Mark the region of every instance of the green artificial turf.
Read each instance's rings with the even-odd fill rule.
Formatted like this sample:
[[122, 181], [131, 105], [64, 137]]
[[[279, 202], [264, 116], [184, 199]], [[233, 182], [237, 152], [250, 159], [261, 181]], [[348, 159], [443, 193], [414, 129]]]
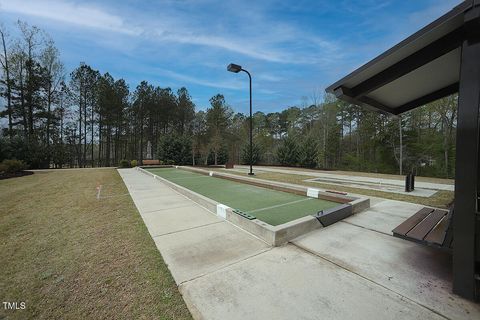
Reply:
[[253, 215], [259, 219], [271, 225], [279, 225], [305, 216], [314, 214], [321, 210], [330, 208], [340, 205], [337, 203], [319, 199], [310, 198], [293, 194], [228, 180], [220, 178], [212, 177], [180, 169], [170, 168], [153, 168], [148, 170], [157, 175], [218, 202]]

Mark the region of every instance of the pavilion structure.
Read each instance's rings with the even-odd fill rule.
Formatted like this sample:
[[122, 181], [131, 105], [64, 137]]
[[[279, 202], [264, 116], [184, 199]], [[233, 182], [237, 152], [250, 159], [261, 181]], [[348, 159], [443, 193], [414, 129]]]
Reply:
[[386, 114], [398, 115], [438, 99], [458, 92], [458, 113], [456, 133], [455, 206], [452, 220], [453, 228], [453, 292], [468, 299], [480, 299], [480, 124], [480, 0], [466, 0], [441, 17], [327, 88], [327, 92], [333, 93], [338, 98], [354, 104], [367, 107]]

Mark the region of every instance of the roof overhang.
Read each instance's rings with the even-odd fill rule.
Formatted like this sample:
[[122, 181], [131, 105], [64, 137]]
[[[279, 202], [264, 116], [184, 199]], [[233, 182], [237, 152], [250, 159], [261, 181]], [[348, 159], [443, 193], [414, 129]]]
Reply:
[[333, 94], [338, 98], [357, 105], [366, 106], [385, 113], [397, 115], [458, 91], [461, 60], [461, 46], [471, 28], [464, 27], [472, 21], [480, 28], [478, 13], [480, 9], [480, 0], [466, 0], [441, 17], [369, 62], [327, 88], [326, 91]]

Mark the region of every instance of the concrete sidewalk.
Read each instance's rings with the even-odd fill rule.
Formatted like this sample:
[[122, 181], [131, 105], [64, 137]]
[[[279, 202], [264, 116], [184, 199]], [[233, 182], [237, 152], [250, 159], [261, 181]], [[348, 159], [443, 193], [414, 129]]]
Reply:
[[[338, 181], [339, 182], [347, 182], [354, 183], [354, 182], [396, 186], [400, 187], [404, 187], [406, 181], [393, 179], [358, 176], [353, 175], [336, 174], [333, 172], [316, 172], [309, 170], [304, 171], [299, 168], [298, 170], [290, 169], [285, 169], [273, 167], [257, 166], [254, 170], [269, 172], [274, 172], [315, 177], [325, 179], [325, 183]], [[454, 191], [454, 185], [452, 184], [433, 183], [429, 182], [416, 181], [414, 185], [418, 188], [421, 188], [433, 190], [439, 190]], [[245, 171], [249, 166], [237, 165], [234, 167]]]
[[462, 299], [450, 293], [450, 271], [449, 256], [444, 253], [390, 236], [391, 229], [418, 209], [417, 205], [388, 200], [378, 202], [370, 209], [327, 228], [314, 231], [282, 247], [272, 248], [256, 238], [213, 214], [149, 176], [133, 169], [120, 169], [120, 173], [147, 227], [181, 291], [195, 319], [478, 319], [480, 315], [480, 306]]

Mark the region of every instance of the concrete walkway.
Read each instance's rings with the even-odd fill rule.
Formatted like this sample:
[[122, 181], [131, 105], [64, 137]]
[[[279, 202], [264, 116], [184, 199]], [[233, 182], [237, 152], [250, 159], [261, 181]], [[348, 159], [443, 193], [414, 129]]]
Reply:
[[[346, 183], [359, 183], [385, 185], [404, 187], [406, 181], [400, 180], [383, 178], [367, 177], [360, 176], [339, 174], [323, 172], [303, 171], [300, 169], [296, 170], [290, 169], [285, 169], [273, 167], [262, 167], [254, 167], [256, 170], [268, 172], [275, 172], [287, 174], [291, 174], [309, 176], [321, 178], [325, 180], [325, 183], [339, 182], [343, 184]], [[454, 185], [450, 184], [446, 184], [426, 182], [416, 181], [414, 186], [417, 188], [433, 190], [439, 190], [454, 191]], [[246, 170], [248, 166], [235, 165], [235, 168]]]
[[133, 169], [120, 169], [120, 173], [147, 227], [170, 270], [189, 308], [196, 319], [478, 319], [480, 315], [480, 306], [462, 299], [450, 293], [450, 256], [444, 253], [390, 236], [391, 230], [418, 209], [417, 205], [388, 200], [377, 202], [371, 209], [324, 229], [317, 230], [295, 240], [286, 246], [273, 248], [233, 225], [221, 219], [147, 175]]

